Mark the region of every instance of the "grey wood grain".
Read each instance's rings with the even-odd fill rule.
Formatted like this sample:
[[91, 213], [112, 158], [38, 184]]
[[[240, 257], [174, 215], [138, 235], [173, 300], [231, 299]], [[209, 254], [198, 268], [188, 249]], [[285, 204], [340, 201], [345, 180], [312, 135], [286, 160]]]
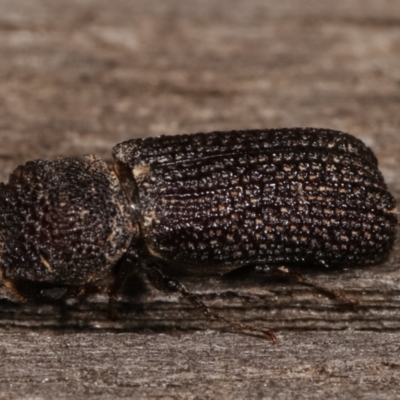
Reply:
[[[327, 127], [353, 133], [373, 148], [392, 193], [400, 200], [400, 112], [400, 4], [392, 1], [339, 0], [335, 2], [280, 0], [206, 0], [158, 2], [154, 0], [123, 1], [89, 0], [70, 1], [32, 0], [0, 0], [0, 179], [4, 181], [16, 166], [31, 159], [94, 153], [110, 163], [112, 145], [134, 137], [216, 130], [295, 126]], [[221, 324], [209, 322], [186, 301], [156, 291], [139, 275], [118, 303], [119, 321], [106, 319], [107, 295], [98, 293], [81, 300], [71, 299], [64, 308], [56, 304], [21, 304], [1, 285], [0, 290], [0, 399], [97, 398], [323, 398], [396, 398], [399, 387], [400, 307], [400, 248], [398, 240], [389, 261], [381, 266], [313, 276], [321, 284], [340, 289], [349, 298], [360, 302], [354, 310], [308, 287], [255, 275], [235, 278], [181, 276], [180, 280], [209, 306], [224, 315], [261, 327], [268, 326], [276, 331], [279, 341], [274, 347], [265, 339], [237, 334]]]

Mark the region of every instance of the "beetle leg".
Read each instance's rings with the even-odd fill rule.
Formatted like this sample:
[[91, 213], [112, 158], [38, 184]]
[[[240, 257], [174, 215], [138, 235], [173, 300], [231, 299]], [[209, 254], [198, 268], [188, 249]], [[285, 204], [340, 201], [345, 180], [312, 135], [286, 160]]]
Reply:
[[256, 328], [232, 319], [228, 319], [210, 310], [197, 295], [189, 291], [177, 280], [166, 275], [159, 269], [154, 266], [148, 267], [147, 274], [149, 280], [152, 285], [161, 291], [172, 293], [178, 293], [189, 301], [205, 315], [209, 319], [213, 321], [217, 320], [223, 322], [240, 331], [246, 331], [255, 334], [262, 334], [266, 336], [274, 343], [276, 342], [276, 337], [273, 331], [268, 328], [260, 329]]
[[272, 274], [283, 277], [297, 283], [309, 286], [317, 291], [349, 306], [354, 307], [358, 305], [358, 302], [350, 299], [343, 294], [340, 290], [332, 288], [321, 283], [305, 275], [291, 269], [285, 266], [280, 267], [271, 269], [270, 267], [256, 266], [254, 271], [259, 274]]
[[357, 301], [347, 298], [340, 290], [336, 289], [326, 286], [319, 282], [303, 274], [297, 272], [287, 267], [277, 267], [266, 265], [256, 265], [251, 267], [246, 271], [247, 273], [252, 272], [258, 274], [275, 276], [276, 277], [283, 277], [297, 283], [303, 284], [311, 287], [317, 291], [322, 293], [332, 298], [337, 301], [341, 302], [351, 307], [354, 307], [358, 305]]
[[311, 287], [320, 292], [338, 301], [342, 302], [351, 307], [355, 307], [359, 304], [356, 300], [352, 300], [345, 296], [340, 290], [329, 287], [324, 285], [319, 282], [315, 281], [315, 280], [297, 272], [289, 271], [289, 277], [299, 283], [304, 284]]
[[124, 256], [119, 262], [117, 266], [117, 270], [115, 279], [111, 286], [108, 288], [108, 292], [109, 298], [107, 309], [108, 318], [111, 320], [118, 320], [118, 314], [116, 308], [117, 299], [121, 294], [123, 288], [127, 280], [132, 274], [138, 270], [141, 265], [140, 261], [140, 256], [133, 246], [127, 252]]

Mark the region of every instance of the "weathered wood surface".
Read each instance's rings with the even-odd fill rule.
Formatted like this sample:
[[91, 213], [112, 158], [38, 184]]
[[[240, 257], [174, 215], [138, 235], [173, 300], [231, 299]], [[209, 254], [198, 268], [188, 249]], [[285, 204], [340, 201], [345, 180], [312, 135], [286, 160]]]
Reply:
[[[0, 178], [5, 181], [16, 166], [30, 159], [93, 153], [111, 162], [112, 145], [132, 137], [214, 130], [293, 126], [327, 127], [353, 133], [373, 148], [392, 192], [400, 200], [400, 3], [388, 0], [340, 0], [335, 2], [280, 0], [205, 0], [185, 1], [61, 0], [0, 0]], [[0, 398], [48, 399], [53, 398], [251, 398], [396, 398], [400, 383], [400, 268], [400, 249], [398, 243], [389, 261], [384, 266], [313, 277], [361, 302], [354, 311], [304, 286], [275, 282], [260, 276], [249, 276], [242, 280], [181, 278], [215, 310], [258, 326], [268, 326], [276, 330], [280, 342], [273, 347], [265, 340], [233, 333], [220, 324], [211, 324], [187, 303], [156, 291], [140, 278], [119, 304], [121, 319], [112, 323], [105, 318], [106, 296], [97, 294], [81, 302], [70, 300], [65, 311], [54, 305], [19, 304], [0, 286]]]

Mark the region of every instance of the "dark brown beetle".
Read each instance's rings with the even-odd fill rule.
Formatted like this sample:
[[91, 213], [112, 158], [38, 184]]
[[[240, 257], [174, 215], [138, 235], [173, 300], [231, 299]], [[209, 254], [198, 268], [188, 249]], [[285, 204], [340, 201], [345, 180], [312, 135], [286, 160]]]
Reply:
[[[100, 280], [119, 264], [119, 277], [113, 287], [114, 299], [132, 268], [145, 268], [153, 284], [162, 290], [179, 292], [200, 307], [207, 316], [225, 321], [238, 328], [253, 331], [257, 329], [215, 315], [177, 281], [164, 275], [166, 268], [176, 268], [198, 274], [222, 274], [245, 265], [267, 265], [273, 269], [284, 266], [300, 271], [304, 268], [348, 268], [382, 263], [388, 256], [396, 236], [397, 214], [395, 200], [387, 189], [373, 152], [359, 140], [347, 134], [331, 130], [294, 128], [289, 129], [218, 132], [131, 140], [117, 145], [113, 150], [115, 163], [113, 172], [97, 157], [61, 158], [53, 162], [40, 160], [30, 162], [18, 168], [10, 177], [9, 183], [0, 185], [0, 266], [4, 280], [16, 291], [25, 282], [40, 282], [71, 287], [81, 287]], [[265, 328], [264, 332], [274, 340], [274, 334]]]

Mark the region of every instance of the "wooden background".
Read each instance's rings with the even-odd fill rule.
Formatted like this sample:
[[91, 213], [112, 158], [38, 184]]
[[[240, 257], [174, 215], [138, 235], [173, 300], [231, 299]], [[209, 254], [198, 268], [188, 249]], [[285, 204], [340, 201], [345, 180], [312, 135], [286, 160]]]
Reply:
[[[301, 126], [325, 127], [350, 132], [365, 141], [375, 152], [390, 189], [400, 200], [400, 2], [388, 0], [303, 0], [167, 0], [0, 0], [0, 179], [4, 181], [16, 166], [31, 159], [93, 153], [110, 162], [112, 145], [129, 138], [217, 130]], [[119, 304], [121, 319], [114, 323], [105, 318], [106, 297], [98, 294], [80, 302], [71, 299], [65, 313], [58, 306], [19, 304], [0, 286], [0, 399], [113, 399], [117, 398], [224, 399], [338, 398], [395, 399], [400, 388], [400, 249], [397, 243], [389, 261], [383, 266], [314, 277], [320, 282], [341, 290], [361, 305], [354, 311], [303, 286], [251, 276], [240, 279], [182, 278], [183, 282], [216, 311], [258, 326], [269, 326], [277, 332], [279, 341], [274, 347], [266, 340], [234, 333], [219, 323], [211, 324], [191, 306], [173, 296], [163, 295], [138, 277]]]

